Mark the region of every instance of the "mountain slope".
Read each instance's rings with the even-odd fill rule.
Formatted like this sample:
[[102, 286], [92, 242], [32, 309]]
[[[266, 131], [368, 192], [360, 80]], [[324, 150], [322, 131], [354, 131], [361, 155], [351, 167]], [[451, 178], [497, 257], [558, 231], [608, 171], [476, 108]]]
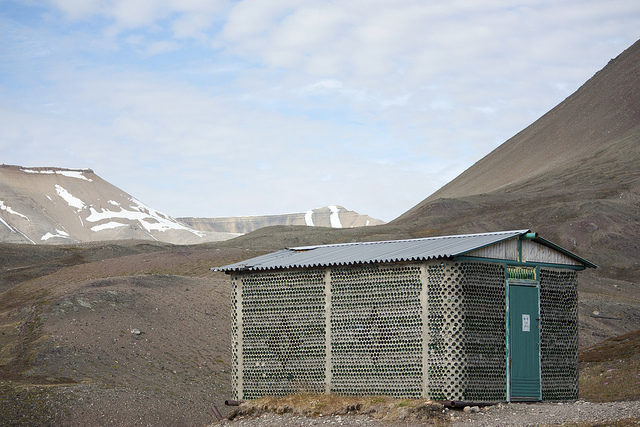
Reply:
[[204, 233], [188, 227], [172, 218], [145, 205], [133, 197], [99, 177], [90, 169], [80, 170], [53, 168], [25, 168], [18, 166], [0, 165], [0, 241], [12, 243], [30, 243], [35, 244], [68, 243], [105, 240], [130, 239], [156, 240], [174, 243], [199, 243], [205, 241], [221, 240], [232, 236], [222, 233]]
[[640, 129], [640, 40], [618, 56], [611, 60], [606, 67], [597, 73], [573, 94], [528, 127], [511, 138], [446, 185], [428, 197], [429, 201], [444, 198], [460, 197], [491, 192], [512, 184], [523, 182], [560, 167], [565, 167], [579, 157], [587, 156], [610, 143], [638, 134]]
[[341, 206], [329, 206], [310, 210], [304, 213], [297, 213], [277, 215], [252, 216], [240, 217], [196, 218], [189, 217], [176, 218], [181, 222], [196, 230], [233, 233], [248, 233], [267, 226], [288, 225], [300, 225], [337, 228], [348, 228], [381, 225], [383, 221], [348, 210]]
[[450, 230], [452, 226], [461, 231], [481, 227], [529, 226], [547, 234], [553, 239], [602, 265], [603, 270], [629, 271], [635, 269], [640, 248], [637, 242], [640, 230], [640, 40], [597, 73], [576, 92], [524, 130], [517, 134], [428, 198], [391, 223], [423, 230]]

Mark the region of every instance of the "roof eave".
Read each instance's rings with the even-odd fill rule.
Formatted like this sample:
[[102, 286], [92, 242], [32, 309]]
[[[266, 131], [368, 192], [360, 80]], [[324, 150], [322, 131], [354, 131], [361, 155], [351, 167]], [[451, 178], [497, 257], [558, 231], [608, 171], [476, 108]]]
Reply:
[[533, 238], [533, 240], [543, 245], [550, 247], [579, 262], [583, 264], [587, 268], [598, 268], [598, 266], [583, 258], [555, 244], [545, 239], [540, 237]]
[[286, 267], [268, 266], [248, 266], [244, 268], [237, 268], [239, 267], [229, 268], [213, 267], [208, 270], [218, 272], [224, 272], [227, 274], [251, 272], [264, 271], [282, 271], [298, 269], [319, 268], [328, 268], [346, 266], [350, 266], [381, 263], [416, 262], [423, 262], [433, 260], [450, 260], [454, 259], [454, 255], [443, 255], [445, 256], [414, 257], [403, 259], [392, 259], [384, 261], [374, 259], [359, 261], [339, 262], [335, 262], [324, 264], [309, 264], [291, 265]]

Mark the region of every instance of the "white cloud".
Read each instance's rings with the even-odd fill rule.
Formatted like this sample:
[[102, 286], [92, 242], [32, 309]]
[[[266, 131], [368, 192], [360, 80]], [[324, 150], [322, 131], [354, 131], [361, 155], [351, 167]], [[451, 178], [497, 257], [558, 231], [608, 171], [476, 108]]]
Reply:
[[108, 18], [111, 22], [111, 26], [108, 30], [110, 34], [116, 35], [126, 30], [146, 28], [158, 29], [158, 24], [163, 20], [169, 20], [175, 37], [180, 38], [202, 38], [203, 32], [215, 22], [216, 16], [226, 7], [222, 1], [210, 0], [49, 0], [57, 7], [71, 20], [77, 21], [97, 16]]
[[383, 99], [379, 101], [381, 106], [386, 108], [387, 107], [392, 107], [403, 106], [407, 105], [407, 104], [410, 99], [412, 95], [410, 94], [406, 94], [398, 96], [388, 99]]
[[171, 26], [174, 36], [179, 39], [190, 38], [205, 40], [206, 39], [205, 32], [212, 24], [212, 17], [208, 15], [199, 13], [189, 13], [181, 16], [173, 21]]
[[341, 33], [350, 22], [351, 17], [343, 10], [327, 4], [322, 7], [313, 6], [299, 9], [286, 16], [279, 24], [273, 27], [274, 31], [270, 40], [276, 50], [298, 50], [312, 54], [316, 48], [325, 46], [327, 42], [341, 39]]
[[53, 4], [61, 10], [72, 19], [77, 20], [89, 17], [99, 12], [102, 8], [103, 0], [50, 0]]
[[303, 6], [306, 2], [299, 2], [292, 0], [275, 0], [266, 2], [259, 0], [246, 0], [234, 3], [227, 17], [223, 32], [225, 39], [230, 42], [240, 42], [265, 33], [271, 31], [274, 25], [281, 19], [296, 7]]
[[169, 52], [177, 50], [180, 46], [178, 43], [170, 41], [157, 41], [159, 42], [154, 42], [149, 45], [146, 50], [147, 54], [152, 56], [155, 55]]
[[322, 92], [326, 90], [331, 90], [342, 89], [343, 85], [341, 81], [330, 79], [323, 79], [325, 80], [318, 81], [314, 83], [303, 88], [303, 92]]

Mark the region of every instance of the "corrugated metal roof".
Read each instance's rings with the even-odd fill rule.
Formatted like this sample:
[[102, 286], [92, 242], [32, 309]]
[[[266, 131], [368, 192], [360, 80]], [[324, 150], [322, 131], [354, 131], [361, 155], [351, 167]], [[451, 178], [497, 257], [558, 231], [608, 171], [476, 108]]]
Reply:
[[232, 272], [300, 268], [323, 267], [384, 262], [423, 261], [431, 259], [446, 258], [462, 255], [470, 251], [518, 236], [526, 234], [530, 229], [497, 232], [400, 240], [350, 243], [289, 248], [240, 262], [212, 269], [216, 271]]

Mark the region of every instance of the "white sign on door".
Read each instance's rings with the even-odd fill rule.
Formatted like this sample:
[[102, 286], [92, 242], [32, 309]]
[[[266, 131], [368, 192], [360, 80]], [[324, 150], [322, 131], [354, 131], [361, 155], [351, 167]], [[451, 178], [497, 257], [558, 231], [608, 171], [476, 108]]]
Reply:
[[529, 332], [530, 330], [530, 315], [528, 314], [523, 314], [522, 317], [522, 331], [525, 332]]

